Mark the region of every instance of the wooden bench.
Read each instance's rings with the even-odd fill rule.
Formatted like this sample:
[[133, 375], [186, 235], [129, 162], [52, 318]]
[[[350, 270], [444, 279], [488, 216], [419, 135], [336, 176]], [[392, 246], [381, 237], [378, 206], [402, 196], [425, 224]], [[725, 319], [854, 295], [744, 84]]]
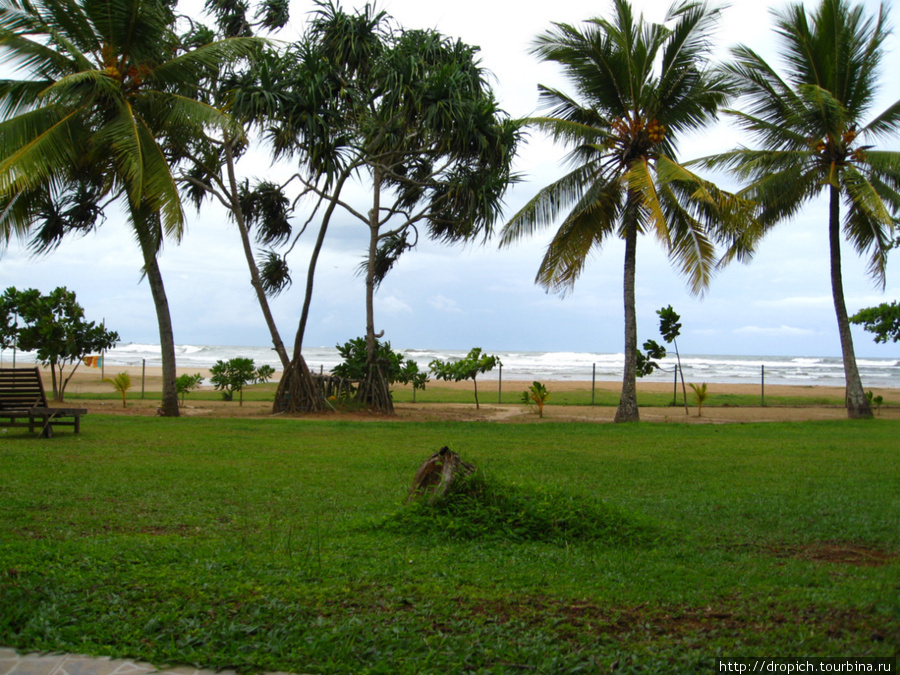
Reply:
[[53, 425], [74, 427], [74, 433], [80, 433], [80, 417], [87, 414], [87, 409], [49, 407], [39, 369], [35, 368], [0, 368], [0, 427], [28, 427], [32, 434], [36, 429], [37, 422], [41, 423], [41, 436], [48, 438], [53, 436]]

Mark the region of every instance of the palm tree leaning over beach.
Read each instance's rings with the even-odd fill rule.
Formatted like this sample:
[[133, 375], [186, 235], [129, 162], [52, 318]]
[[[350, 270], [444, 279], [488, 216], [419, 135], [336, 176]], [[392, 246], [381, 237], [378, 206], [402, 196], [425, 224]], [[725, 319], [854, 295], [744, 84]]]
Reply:
[[163, 362], [163, 399], [161, 409], [164, 415], [178, 416], [174, 345], [168, 302], [156, 259], [165, 235], [179, 240], [185, 220], [170, 162], [171, 148], [207, 125], [225, 127], [232, 126], [226, 115], [178, 90], [183, 84], [188, 92], [201, 75], [249, 52], [256, 41], [247, 39], [221, 41], [190, 51], [183, 50], [174, 29], [176, 19], [171, 3], [161, 0], [6, 0], [0, 3], [0, 49], [7, 63], [16, 65], [26, 78], [0, 81], [0, 220], [0, 240], [33, 234], [32, 245], [37, 252], [55, 247], [66, 233], [91, 231], [103, 216], [103, 206], [122, 199], [144, 260], [144, 268], [157, 311]]
[[[548, 116], [531, 118], [530, 123], [573, 148], [569, 158], [575, 169], [542, 190], [503, 227], [501, 246], [508, 245], [564, 217], [545, 254], [535, 281], [548, 290], [568, 292], [584, 269], [590, 252], [614, 236], [624, 239], [625, 370], [616, 421], [639, 420], [636, 395], [637, 330], [635, 304], [636, 247], [638, 234], [653, 233], [688, 279], [692, 293], [701, 294], [708, 285], [718, 263], [715, 243], [742, 245], [741, 229], [752, 217], [751, 206], [698, 177], [675, 160], [678, 135], [709, 124], [730, 92], [724, 77], [707, 68], [709, 34], [718, 12], [698, 3], [680, 2], [671, 7], [662, 25], [635, 19], [628, 0], [615, 0], [613, 19], [594, 18], [581, 28], [559, 23], [538, 38], [532, 51], [543, 60], [558, 63], [577, 92], [577, 98], [541, 85], [539, 98]], [[733, 253], [737, 258], [747, 252], [739, 246]]]
[[868, 121], [864, 121], [876, 95], [876, 78], [888, 32], [884, 6], [876, 17], [865, 17], [862, 5], [852, 7], [844, 0], [824, 0], [812, 15], [798, 2], [775, 14], [786, 72], [783, 77], [747, 45], [736, 47], [727, 71], [746, 104], [743, 110], [728, 111], [758, 142], [760, 149], [741, 149], [702, 160], [708, 166], [726, 166], [751, 184], [742, 194], [760, 203], [759, 236], [781, 220], [794, 216], [809, 201], [825, 192], [829, 201], [828, 233], [830, 246], [830, 274], [845, 371], [848, 417], [855, 418], [873, 416], [858, 373], [843, 290], [841, 267], [841, 201], [844, 205], [843, 233], [859, 253], [870, 253], [868, 272], [884, 287], [886, 262], [895, 220], [900, 210], [900, 152], [876, 151], [871, 143], [900, 129], [900, 100]]

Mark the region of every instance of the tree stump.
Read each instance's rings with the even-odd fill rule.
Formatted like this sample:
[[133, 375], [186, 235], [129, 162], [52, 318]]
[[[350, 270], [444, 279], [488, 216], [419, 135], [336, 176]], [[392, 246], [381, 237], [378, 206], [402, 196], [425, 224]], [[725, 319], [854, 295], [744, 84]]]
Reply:
[[444, 446], [426, 460], [418, 469], [409, 492], [408, 502], [423, 497], [429, 500], [434, 500], [445, 495], [457, 476], [469, 476], [476, 470], [475, 466], [465, 461], [455, 452]]

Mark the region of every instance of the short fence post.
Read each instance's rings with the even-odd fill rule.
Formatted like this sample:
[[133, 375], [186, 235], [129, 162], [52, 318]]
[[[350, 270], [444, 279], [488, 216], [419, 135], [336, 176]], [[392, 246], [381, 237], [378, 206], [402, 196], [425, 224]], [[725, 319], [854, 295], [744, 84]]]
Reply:
[[765, 368], [764, 363], [761, 367], [761, 403], [762, 407], [765, 407]]
[[145, 391], [146, 369], [146, 359], [142, 359], [142, 371], [141, 394], [141, 399], [145, 399]]
[[595, 405], [595, 395], [596, 373], [596, 363], [594, 363], [592, 369], [592, 388], [591, 405]]

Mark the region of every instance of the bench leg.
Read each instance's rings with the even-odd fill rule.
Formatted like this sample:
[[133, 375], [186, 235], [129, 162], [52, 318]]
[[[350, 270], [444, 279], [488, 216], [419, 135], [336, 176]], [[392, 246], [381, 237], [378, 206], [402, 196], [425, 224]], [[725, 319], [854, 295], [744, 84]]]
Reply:
[[80, 432], [80, 416], [76, 415], [74, 419], [74, 433], [77, 434]]
[[45, 419], [41, 435], [44, 438], [48, 438], [48, 439], [53, 437], [53, 430], [50, 417]]

